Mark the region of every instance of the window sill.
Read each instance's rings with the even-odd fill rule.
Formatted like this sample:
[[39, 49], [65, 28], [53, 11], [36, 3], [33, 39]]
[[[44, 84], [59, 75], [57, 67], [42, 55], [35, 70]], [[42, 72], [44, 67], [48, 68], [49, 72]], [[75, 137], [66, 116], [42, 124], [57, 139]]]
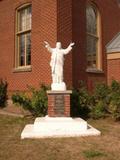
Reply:
[[100, 74], [98, 73], [103, 74], [104, 72], [102, 70], [94, 68], [89, 68], [85, 70], [87, 71], [85, 72], [90, 73], [97, 73]]
[[23, 67], [18, 67], [13, 70], [14, 73], [19, 72], [31, 72], [32, 71], [32, 67], [30, 66], [25, 66]]

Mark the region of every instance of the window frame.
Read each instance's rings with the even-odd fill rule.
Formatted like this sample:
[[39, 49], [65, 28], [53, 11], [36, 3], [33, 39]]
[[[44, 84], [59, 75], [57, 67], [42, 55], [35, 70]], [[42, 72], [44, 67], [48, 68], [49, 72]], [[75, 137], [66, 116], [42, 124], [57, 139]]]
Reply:
[[[87, 31], [87, 14], [86, 17], [86, 48], [87, 46], [87, 38], [88, 36], [95, 37], [97, 39], [96, 48], [96, 57], [95, 55], [96, 59], [96, 66], [92, 67], [94, 66], [88, 66], [87, 64], [87, 67], [86, 71], [89, 72], [89, 71], [92, 72], [92, 71], [98, 73], [103, 72], [102, 69], [103, 71], [102, 66], [102, 50], [101, 35], [101, 16], [99, 11], [96, 5], [92, 3], [88, 3], [90, 4], [87, 4], [86, 9], [87, 12], [87, 7], [91, 7], [94, 11], [96, 15], [96, 24], [97, 22], [96, 26], [96, 30], [97, 28], [96, 34], [92, 34], [88, 32]], [[87, 59], [89, 59], [88, 58], [87, 47], [86, 49], [86, 59]], [[88, 60], [87, 61], [88, 64]]]
[[[24, 30], [20, 31], [19, 32], [20, 20], [20, 11], [25, 9], [29, 7], [32, 7], [32, 4], [30, 3], [26, 3], [28, 4], [25, 4], [16, 9], [16, 20], [15, 35], [15, 70], [16, 68], [15, 73], [18, 69], [18, 71], [31, 71], [31, 62], [30, 65], [27, 65], [26, 61], [27, 63], [26, 57], [27, 59], [27, 52], [26, 48], [27, 44], [26, 46], [27, 42], [27, 34], [32, 33], [32, 23], [31, 24], [31, 28], [29, 29]], [[25, 50], [25, 55], [24, 59], [25, 63], [22, 67], [22, 65], [20, 65], [20, 50], [19, 46], [20, 42], [19, 43], [20, 39], [20, 35], [24, 35], [25, 37], [25, 47], [24, 52]], [[31, 22], [32, 22], [32, 18], [31, 17]]]

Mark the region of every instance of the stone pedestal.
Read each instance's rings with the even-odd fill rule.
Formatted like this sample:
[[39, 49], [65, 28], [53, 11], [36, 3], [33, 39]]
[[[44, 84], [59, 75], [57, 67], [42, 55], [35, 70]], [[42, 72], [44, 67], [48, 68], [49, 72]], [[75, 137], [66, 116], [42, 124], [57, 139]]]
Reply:
[[72, 92], [71, 90], [63, 91], [53, 91], [49, 90], [51, 91], [47, 91], [48, 99], [48, 116], [51, 117], [70, 117], [70, 95]]
[[96, 136], [101, 135], [101, 132], [97, 130], [91, 126], [87, 124], [87, 122], [80, 118], [74, 118], [74, 119], [70, 117], [50, 117], [46, 116], [46, 117], [39, 118], [41, 117], [36, 118], [34, 124], [32, 124], [26, 125], [21, 135], [21, 137], [22, 139], [27, 138], [49, 138], [62, 137], [66, 137], [89, 136]]
[[63, 137], [67, 137], [86, 136], [96, 136], [101, 134], [101, 132], [97, 130], [88, 124], [87, 122], [80, 118], [71, 118], [70, 115], [70, 93], [71, 95], [72, 91], [47, 91], [48, 97], [48, 116], [44, 117], [40, 117], [36, 118], [34, 124], [30, 124], [25, 126], [24, 130], [22, 132], [21, 137], [22, 139], [27, 138], [44, 138]]

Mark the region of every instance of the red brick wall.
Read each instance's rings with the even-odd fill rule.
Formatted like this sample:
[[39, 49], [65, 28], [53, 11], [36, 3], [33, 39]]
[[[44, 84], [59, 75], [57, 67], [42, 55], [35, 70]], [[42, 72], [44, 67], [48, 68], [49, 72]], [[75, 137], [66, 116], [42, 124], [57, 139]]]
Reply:
[[108, 70], [107, 68], [108, 76], [108, 84], [109, 84], [113, 81], [111, 80], [116, 80], [120, 82], [120, 59], [114, 59], [106, 61], [108, 62]]
[[72, 32], [73, 40], [75, 43], [75, 45], [72, 56], [73, 60], [73, 84], [76, 88], [79, 84], [80, 80], [86, 81], [86, 63], [86, 14], [85, 16], [86, 10], [86, 1], [84, 0], [73, 0], [72, 5], [73, 5], [72, 12], [73, 13], [72, 20], [73, 21], [72, 26], [73, 31]]
[[[0, 18], [1, 16], [0, 25], [0, 77], [2, 78], [6, 78], [9, 84], [9, 90], [26, 90], [26, 86], [27, 84], [32, 85], [37, 87], [40, 82], [44, 82], [48, 84], [51, 82], [50, 71], [49, 63], [50, 59], [50, 53], [48, 53], [44, 46], [44, 45], [43, 41], [46, 40], [50, 43], [53, 48], [57, 40], [57, 13], [56, 15], [57, 5], [56, 0], [31, 0], [33, 1], [25, 0], [15, 0], [12, 2], [9, 0], [5, 0], [0, 2]], [[15, 43], [15, 9], [26, 2], [32, 2], [32, 71], [30, 72], [19, 72], [15, 73], [13, 72], [14, 68]]]
[[[58, 41], [62, 42], [63, 46], [63, 48], [65, 48], [70, 44], [68, 43], [72, 42], [72, 0], [57, 0], [57, 41]], [[66, 82], [68, 87], [71, 86], [72, 86], [72, 77], [73, 79], [72, 74], [72, 52], [65, 56], [64, 76], [65, 82]]]

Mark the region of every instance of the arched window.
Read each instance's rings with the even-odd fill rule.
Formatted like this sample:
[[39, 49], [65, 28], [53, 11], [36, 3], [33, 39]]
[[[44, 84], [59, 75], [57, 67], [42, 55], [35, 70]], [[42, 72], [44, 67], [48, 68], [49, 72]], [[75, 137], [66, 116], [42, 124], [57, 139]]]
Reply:
[[100, 55], [100, 32], [101, 28], [100, 23], [100, 16], [97, 8], [93, 5], [88, 5], [86, 9], [86, 22], [87, 38], [87, 42], [86, 40], [87, 44], [86, 43], [87, 47], [87, 66], [88, 70], [89, 68], [96, 69], [101, 69], [100, 58], [101, 60]]
[[28, 4], [26, 5], [25, 5], [17, 9], [16, 16], [16, 22], [17, 20], [16, 25], [16, 67], [26, 67], [31, 65], [31, 27], [32, 15], [32, 11], [31, 6], [32, 5]]

